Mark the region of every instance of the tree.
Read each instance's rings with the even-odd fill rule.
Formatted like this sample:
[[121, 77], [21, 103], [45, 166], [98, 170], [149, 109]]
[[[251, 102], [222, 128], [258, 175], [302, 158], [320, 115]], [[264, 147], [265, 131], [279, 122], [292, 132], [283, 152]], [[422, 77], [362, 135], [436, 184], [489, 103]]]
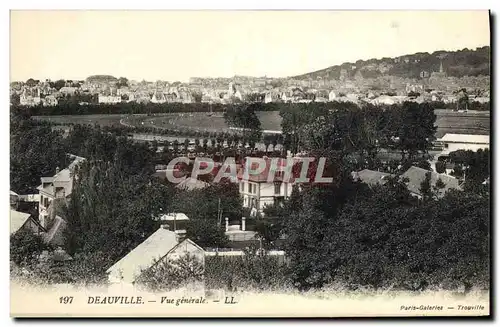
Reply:
[[104, 251], [110, 254], [110, 260], [116, 260], [122, 257], [143, 241], [158, 227], [154, 219], [165, 212], [165, 200], [171, 197], [169, 189], [150, 177], [150, 174], [130, 174], [124, 171], [121, 165], [117, 162], [95, 162], [85, 161], [76, 173], [70, 202], [64, 214], [68, 224], [65, 236], [68, 242], [68, 250], [72, 253], [84, 252], [89, 253]]
[[425, 174], [425, 178], [422, 182], [420, 186], [420, 192], [422, 196], [423, 201], [426, 202], [432, 199], [433, 199], [433, 194], [431, 184], [431, 172], [428, 172]]
[[178, 153], [179, 149], [179, 142], [177, 139], [173, 141], [173, 147], [174, 153]]
[[202, 101], [202, 93], [200, 92], [192, 92], [192, 96], [196, 104], [197, 103], [201, 103]]
[[248, 137], [258, 141], [261, 136], [261, 123], [255, 112], [261, 108], [259, 104], [254, 103], [252, 104], [241, 104], [232, 106], [224, 112], [224, 118], [227, 125], [231, 127], [241, 128], [244, 137]]
[[124, 77], [120, 77], [117, 82], [116, 86], [119, 88], [124, 87], [128, 87], [129, 85], [128, 79]]
[[224, 230], [218, 223], [216, 219], [200, 219], [196, 220], [193, 220], [188, 223], [186, 231], [186, 237], [190, 239], [200, 246], [203, 247], [208, 247], [223, 248], [228, 245], [228, 239], [224, 232]]
[[208, 144], [209, 140], [206, 138], [204, 138], [203, 141], [203, 149], [206, 154], [208, 148]]
[[26, 82], [26, 85], [29, 87], [33, 87], [37, 85], [38, 84], [33, 78], [29, 78]]
[[446, 171], [446, 165], [445, 163], [441, 161], [437, 161], [435, 165], [436, 169], [436, 172], [440, 174], [445, 173]]
[[204, 265], [197, 257], [189, 253], [174, 260], [161, 259], [155, 262], [152, 267], [142, 272], [136, 282], [141, 285], [154, 292], [167, 291], [185, 286], [193, 283], [197, 283], [203, 281], [204, 273]]
[[54, 82], [54, 86], [53, 87], [57, 90], [59, 90], [66, 85], [66, 82], [67, 81], [59, 79], [61, 80], [58, 80]]
[[47, 245], [40, 236], [36, 235], [30, 230], [21, 229], [10, 237], [10, 260], [19, 265], [22, 264], [29, 264], [36, 260], [41, 253], [45, 250], [51, 250], [51, 246]]
[[266, 154], [268, 153], [268, 149], [270, 144], [271, 144], [271, 141], [268, 135], [265, 135], [263, 139], [265, 147], [265, 150]]

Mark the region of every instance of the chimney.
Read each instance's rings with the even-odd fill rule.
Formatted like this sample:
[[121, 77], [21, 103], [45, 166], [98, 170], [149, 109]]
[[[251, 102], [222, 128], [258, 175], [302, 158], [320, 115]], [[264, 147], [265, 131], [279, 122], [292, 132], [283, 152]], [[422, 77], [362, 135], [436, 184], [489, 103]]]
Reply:
[[225, 231], [227, 232], [229, 229], [229, 218], [227, 217], [225, 217]]
[[55, 174], [58, 174], [60, 172], [60, 168], [58, 167], [56, 167]]
[[244, 217], [242, 217], [242, 221], [241, 228], [242, 231], [245, 231], [246, 227], [246, 218]]

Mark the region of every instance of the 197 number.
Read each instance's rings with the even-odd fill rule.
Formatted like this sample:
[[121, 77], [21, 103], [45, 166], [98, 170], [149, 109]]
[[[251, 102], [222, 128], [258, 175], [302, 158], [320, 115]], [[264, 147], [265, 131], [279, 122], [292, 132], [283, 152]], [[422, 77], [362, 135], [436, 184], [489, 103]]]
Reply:
[[73, 296], [64, 296], [59, 298], [60, 304], [71, 304], [73, 300]]

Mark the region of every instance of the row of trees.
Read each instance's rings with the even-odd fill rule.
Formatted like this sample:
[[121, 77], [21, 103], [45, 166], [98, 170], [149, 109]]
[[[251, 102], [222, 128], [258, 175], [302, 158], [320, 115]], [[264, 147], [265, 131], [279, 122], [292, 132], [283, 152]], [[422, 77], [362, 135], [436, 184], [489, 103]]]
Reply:
[[322, 151], [340, 151], [340, 153], [357, 153], [363, 158], [374, 160], [380, 148], [395, 148], [401, 151], [403, 159], [407, 156], [412, 159], [420, 152], [426, 152], [433, 142], [436, 129], [435, 122], [436, 118], [433, 107], [426, 103], [405, 102], [401, 105], [394, 105], [387, 109], [379, 106], [367, 105], [359, 107], [354, 104], [346, 104], [340, 109], [332, 110], [327, 106], [319, 105], [309, 109], [298, 107], [280, 111], [285, 144], [289, 144], [291, 149], [295, 153], [305, 150], [310, 151], [316, 149]]

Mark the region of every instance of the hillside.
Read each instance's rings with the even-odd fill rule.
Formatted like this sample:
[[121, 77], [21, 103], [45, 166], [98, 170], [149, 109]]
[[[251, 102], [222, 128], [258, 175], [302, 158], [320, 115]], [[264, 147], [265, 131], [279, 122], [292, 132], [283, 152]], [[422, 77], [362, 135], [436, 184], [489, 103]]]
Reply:
[[289, 78], [298, 79], [338, 79], [342, 76], [346, 78], [375, 78], [383, 76], [394, 76], [404, 78], [417, 78], [428, 77], [434, 72], [439, 72], [441, 63], [444, 71], [448, 76], [459, 77], [467, 76], [490, 75], [490, 46], [485, 46], [474, 50], [465, 49], [456, 51], [436, 51], [432, 53], [418, 53], [392, 58], [372, 59], [364, 61], [362, 60], [329, 67], [321, 70], [296, 76]]

